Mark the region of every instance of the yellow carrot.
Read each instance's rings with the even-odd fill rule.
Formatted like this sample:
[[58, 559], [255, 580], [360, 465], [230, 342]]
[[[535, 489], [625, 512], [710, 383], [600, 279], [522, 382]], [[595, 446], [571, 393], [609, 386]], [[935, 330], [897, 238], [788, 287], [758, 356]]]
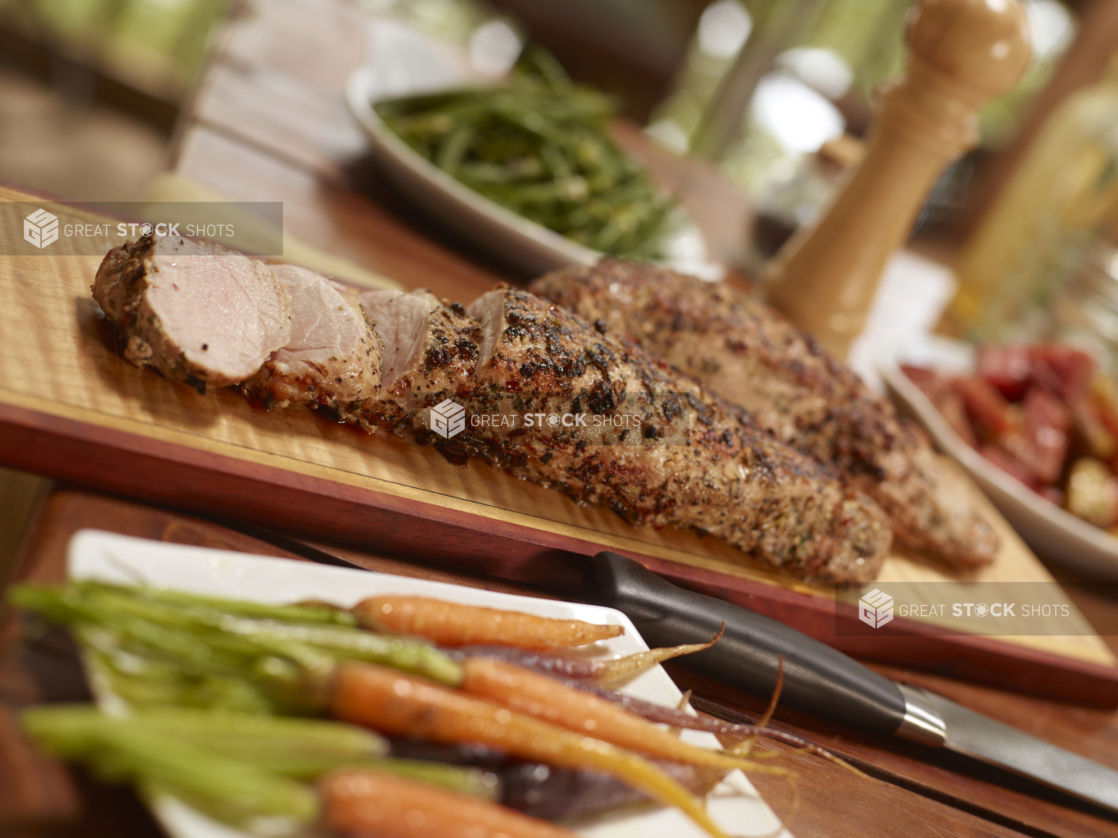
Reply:
[[344, 769], [332, 773], [319, 782], [319, 789], [324, 808], [324, 822], [332, 833], [346, 835], [374, 835], [380, 838], [553, 838], [576, 838], [575, 833], [551, 823], [524, 815], [489, 801], [452, 792], [419, 782], [362, 769]]
[[599, 625], [576, 620], [551, 619], [525, 613], [474, 606], [415, 596], [380, 596], [367, 599], [355, 606], [353, 612], [361, 626], [381, 632], [422, 636], [440, 645], [453, 647], [491, 644], [513, 646], [538, 651], [581, 646], [620, 635], [625, 630], [619, 625]]
[[596, 660], [588, 663], [593, 673], [592, 679], [597, 683], [608, 685], [621, 681], [630, 679], [665, 661], [709, 649], [721, 638], [725, 628], [724, 623], [722, 629], [709, 642], [657, 648], [635, 653], [611, 660], [600, 661]]
[[463, 662], [463, 680], [459, 686], [462, 691], [497, 702], [513, 710], [610, 743], [619, 747], [639, 751], [663, 759], [728, 770], [741, 769], [780, 774], [786, 773], [783, 769], [761, 766], [743, 757], [695, 746], [682, 741], [668, 731], [652, 724], [615, 703], [562, 683], [547, 675], [492, 658], [470, 657]]
[[660, 803], [680, 809], [714, 838], [727, 838], [694, 796], [643, 758], [591, 737], [584, 736], [511, 710], [501, 705], [440, 686], [428, 680], [371, 664], [349, 663], [339, 666], [330, 709], [335, 718], [371, 727], [386, 733], [414, 737], [445, 744], [471, 743], [491, 746], [516, 757], [572, 769], [595, 769], [612, 775]]

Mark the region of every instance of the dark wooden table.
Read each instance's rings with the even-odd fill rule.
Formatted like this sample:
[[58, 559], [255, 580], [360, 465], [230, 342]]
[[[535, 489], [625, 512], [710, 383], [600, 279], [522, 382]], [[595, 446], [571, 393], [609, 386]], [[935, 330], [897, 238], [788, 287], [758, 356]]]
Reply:
[[[363, 139], [344, 111], [339, 90], [349, 72], [363, 60], [367, 18], [349, 6], [327, 0], [257, 0], [243, 4], [228, 27], [181, 127], [174, 160], [175, 171], [234, 200], [283, 201], [287, 229], [302, 240], [413, 287], [427, 287], [452, 299], [469, 300], [498, 282], [527, 280], [414, 210], [379, 181], [366, 156]], [[832, 726], [782, 710], [775, 723], [848, 758], [875, 779], [863, 780], [818, 759], [790, 753], [783, 761], [797, 770], [801, 807], [790, 828], [800, 838], [923, 836], [1118, 836], [1118, 822], [1025, 783], [946, 755]], [[51, 632], [30, 641], [18, 638], [19, 624], [10, 616], [0, 627], [4, 653], [0, 667], [0, 833], [16, 836], [155, 836], [159, 831], [131, 793], [64, 769], [34, 753], [15, 731], [14, 712], [32, 702], [82, 699], [86, 692], [72, 651], [62, 634]], [[340, 562], [394, 573], [543, 596], [548, 592], [399, 558], [303, 540], [231, 521], [205, 520], [167, 509], [71, 486], [57, 486], [44, 498], [28, 527], [17, 561], [16, 578], [49, 581], [62, 578], [67, 540], [78, 528], [93, 527], [142, 537], [308, 560]], [[1036, 699], [911, 672], [877, 666], [887, 675], [932, 688], [966, 705], [1118, 769], [1118, 714]], [[647, 160], [659, 178], [682, 193], [720, 259], [737, 257], [750, 214], [745, 200], [713, 171], [647, 147], [634, 129], [620, 125], [620, 141]], [[1070, 596], [1118, 652], [1118, 588], [1062, 578]], [[682, 688], [694, 688], [697, 708], [731, 719], [757, 712], [759, 702], [674, 666], [669, 669]], [[752, 779], [778, 813], [786, 812], [791, 796], [784, 782], [761, 776]]]

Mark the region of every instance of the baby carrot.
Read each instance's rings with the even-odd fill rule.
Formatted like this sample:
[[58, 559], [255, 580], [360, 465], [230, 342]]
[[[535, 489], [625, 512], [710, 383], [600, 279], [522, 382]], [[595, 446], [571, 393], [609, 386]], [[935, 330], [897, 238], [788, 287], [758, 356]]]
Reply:
[[582, 621], [550, 619], [529, 614], [461, 604], [435, 599], [410, 596], [379, 596], [362, 601], [353, 610], [359, 625], [380, 632], [423, 636], [440, 645], [454, 647], [479, 644], [492, 644], [514, 646], [534, 650], [546, 650], [580, 646], [621, 635], [624, 630], [623, 626], [590, 624]]
[[492, 802], [444, 790], [426, 784], [368, 770], [344, 769], [330, 774], [318, 784], [324, 807], [324, 822], [332, 833], [346, 835], [375, 835], [379, 838], [523, 838], [575, 838], [575, 834], [551, 823], [524, 815]]
[[698, 747], [682, 741], [671, 733], [650, 723], [616, 704], [563, 683], [547, 675], [492, 658], [472, 657], [462, 662], [464, 678], [459, 688], [465, 692], [497, 702], [513, 710], [610, 743], [619, 747], [640, 751], [662, 759], [729, 770], [737, 768], [762, 772], [784, 774], [783, 769], [759, 766], [743, 757]]
[[427, 680], [373, 664], [344, 663], [337, 672], [331, 704], [332, 715], [337, 719], [365, 725], [389, 734], [415, 737], [445, 744], [472, 743], [492, 746], [516, 757], [566, 768], [599, 770], [620, 779], [660, 803], [680, 809], [714, 838], [727, 838], [711, 819], [699, 801], [680, 785], [640, 757], [609, 744], [512, 711], [498, 704], [446, 688]]

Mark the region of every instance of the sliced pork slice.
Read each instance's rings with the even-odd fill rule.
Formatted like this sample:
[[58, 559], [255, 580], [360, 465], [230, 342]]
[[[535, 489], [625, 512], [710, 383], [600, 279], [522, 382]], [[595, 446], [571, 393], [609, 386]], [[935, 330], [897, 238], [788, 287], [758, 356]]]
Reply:
[[531, 289], [610, 332], [625, 337], [696, 378], [723, 397], [749, 411], [759, 426], [780, 440], [827, 462], [851, 485], [871, 495], [889, 514], [899, 542], [933, 555], [958, 568], [969, 569], [992, 562], [999, 542], [989, 522], [966, 502], [968, 496], [947, 464], [905, 423], [899, 420], [890, 402], [869, 391], [858, 375], [825, 352], [811, 337], [762, 304], [724, 284], [712, 283], [642, 264], [603, 259], [597, 266], [555, 272], [536, 280]]
[[843, 486], [825, 466], [754, 427], [745, 412], [704, 390], [696, 381], [632, 345], [601, 333], [579, 318], [526, 292], [503, 288], [482, 296], [467, 311], [481, 322], [480, 356], [473, 391], [457, 396], [469, 416], [463, 430], [446, 439], [431, 439], [453, 459], [480, 458], [521, 478], [558, 489], [582, 504], [608, 507], [631, 523], [691, 529], [714, 536], [793, 576], [835, 585], [856, 585], [874, 578], [893, 538], [886, 516], [868, 498]]
[[377, 394], [381, 367], [382, 345], [354, 292], [312, 271], [294, 265], [270, 264], [266, 267], [285, 287], [291, 299], [291, 334], [287, 344], [273, 353], [257, 374], [242, 384], [245, 394], [259, 399], [268, 407], [304, 404], [329, 407], [342, 420], [360, 424]]
[[457, 396], [474, 374], [478, 352], [478, 325], [460, 304], [447, 304], [425, 289], [408, 293], [384, 290], [363, 292], [360, 296], [361, 304], [383, 341], [380, 398], [367, 407], [366, 420], [387, 430], [403, 432], [414, 426], [413, 419], [417, 411], [436, 405], [447, 398]]
[[126, 359], [139, 366], [152, 366], [172, 380], [187, 383], [204, 392], [206, 385], [221, 386], [238, 383], [256, 374], [271, 354], [288, 343], [290, 336], [290, 297], [280, 281], [262, 264], [208, 242], [197, 242], [187, 238], [147, 236], [109, 251], [99, 268], [92, 289], [94, 299], [127, 337]]

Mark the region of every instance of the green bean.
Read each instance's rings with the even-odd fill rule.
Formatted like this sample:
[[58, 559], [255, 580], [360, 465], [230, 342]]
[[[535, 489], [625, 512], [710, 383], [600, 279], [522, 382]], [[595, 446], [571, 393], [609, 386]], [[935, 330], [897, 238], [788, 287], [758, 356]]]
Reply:
[[472, 125], [465, 123], [458, 123], [448, 132], [442, 141], [435, 163], [448, 174], [455, 175], [474, 136], [475, 130]]
[[487, 190], [488, 193], [498, 196], [502, 202], [507, 202], [521, 206], [533, 204], [553, 204], [560, 201], [573, 203], [583, 200], [587, 197], [587, 186], [584, 179], [578, 176], [567, 179], [525, 184], [512, 184], [501, 187], [493, 187]]
[[554, 179], [565, 180], [574, 176], [574, 170], [569, 159], [562, 149], [552, 145], [543, 145], [540, 150], [543, 163]]
[[524, 59], [530, 73], [516, 73], [508, 85], [495, 88], [458, 90], [376, 103], [375, 108], [388, 127], [417, 152], [488, 199], [576, 241], [616, 255], [660, 256], [659, 247], [669, 229], [674, 202], [656, 189], [641, 166], [624, 155], [607, 136], [608, 120], [614, 109], [609, 97], [572, 85], [552, 56], [533, 53]]
[[572, 87], [571, 80], [560, 63], [550, 51], [531, 44], [525, 51], [521, 62], [545, 83], [553, 89], [558, 90], [567, 90]]
[[538, 160], [530, 158], [512, 159], [505, 165], [483, 162], [461, 164], [456, 176], [468, 185], [476, 185], [482, 186], [507, 184], [522, 178], [532, 178], [540, 176], [544, 171]]

